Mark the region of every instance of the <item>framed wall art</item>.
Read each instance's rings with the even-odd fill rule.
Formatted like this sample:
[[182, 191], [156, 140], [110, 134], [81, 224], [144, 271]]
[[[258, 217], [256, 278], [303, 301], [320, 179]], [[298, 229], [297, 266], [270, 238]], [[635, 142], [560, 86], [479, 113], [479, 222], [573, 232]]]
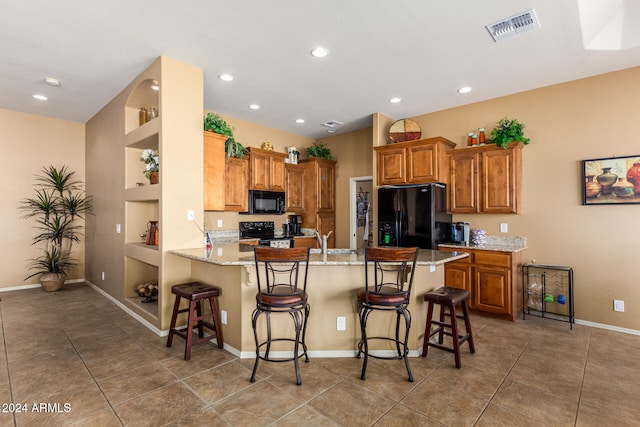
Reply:
[[640, 204], [640, 155], [632, 156], [582, 160], [582, 175], [583, 205], [639, 204]]

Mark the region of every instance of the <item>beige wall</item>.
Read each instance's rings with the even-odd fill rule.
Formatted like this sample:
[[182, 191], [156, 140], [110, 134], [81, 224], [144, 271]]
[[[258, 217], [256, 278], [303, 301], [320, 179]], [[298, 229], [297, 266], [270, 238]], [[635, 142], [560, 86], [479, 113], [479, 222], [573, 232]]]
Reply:
[[[572, 266], [575, 274], [575, 314], [577, 319], [640, 330], [640, 264], [637, 259], [640, 248], [640, 228], [636, 225], [640, 212], [640, 205], [618, 205], [582, 206], [581, 160], [613, 156], [639, 155], [640, 147], [636, 133], [640, 107], [640, 67], [535, 90], [412, 118], [420, 124], [424, 137], [443, 136], [461, 145], [469, 132], [485, 126], [489, 131], [498, 120], [506, 116], [517, 119], [526, 124], [525, 134], [532, 142], [523, 149], [523, 209], [521, 215], [454, 215], [454, 221], [469, 221], [472, 228], [485, 228], [490, 235], [500, 235], [499, 223], [508, 223], [509, 231], [506, 236], [526, 236], [529, 248], [524, 254], [524, 261]], [[613, 312], [613, 298], [626, 301], [624, 313]]]
[[[33, 196], [34, 176], [44, 168], [52, 165], [59, 167], [66, 164], [79, 180], [85, 181], [85, 165], [84, 161], [85, 149], [85, 124], [2, 109], [0, 109], [0, 140], [3, 157], [2, 161], [4, 178], [0, 182], [3, 201], [0, 218], [4, 230], [0, 245], [0, 259], [2, 259], [2, 274], [0, 278], [0, 288], [19, 286], [27, 284], [39, 283], [39, 276], [23, 281], [29, 273], [26, 267], [29, 260], [41, 254], [39, 247], [30, 245], [35, 234], [33, 221], [22, 219], [22, 214], [17, 208], [22, 199]], [[84, 241], [74, 247], [80, 264], [78, 268], [70, 272], [67, 280], [82, 278], [84, 274]]]

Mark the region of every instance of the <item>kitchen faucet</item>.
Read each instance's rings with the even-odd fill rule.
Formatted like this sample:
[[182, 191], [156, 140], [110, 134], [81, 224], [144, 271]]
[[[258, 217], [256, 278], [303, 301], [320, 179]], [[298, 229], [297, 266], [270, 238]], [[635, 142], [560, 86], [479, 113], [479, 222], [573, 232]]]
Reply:
[[327, 241], [330, 236], [333, 232], [334, 231], [330, 231], [327, 235], [323, 235], [321, 236], [319, 232], [315, 230], [316, 239], [318, 240], [318, 244], [320, 245], [321, 253], [324, 255], [328, 254], [327, 253]]

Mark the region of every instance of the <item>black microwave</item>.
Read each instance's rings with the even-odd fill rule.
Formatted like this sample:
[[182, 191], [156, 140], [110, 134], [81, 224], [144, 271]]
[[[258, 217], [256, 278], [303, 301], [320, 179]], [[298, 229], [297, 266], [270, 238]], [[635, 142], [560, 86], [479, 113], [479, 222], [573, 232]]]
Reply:
[[285, 214], [286, 209], [285, 196], [285, 192], [250, 190], [249, 189], [248, 210], [247, 214]]

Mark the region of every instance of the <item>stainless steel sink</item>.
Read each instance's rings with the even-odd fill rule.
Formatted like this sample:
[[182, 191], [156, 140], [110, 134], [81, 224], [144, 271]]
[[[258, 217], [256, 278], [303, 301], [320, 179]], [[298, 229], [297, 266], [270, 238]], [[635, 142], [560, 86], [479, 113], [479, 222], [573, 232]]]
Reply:
[[[327, 249], [327, 255], [346, 254], [356, 254], [357, 252], [356, 250], [344, 248], [331, 248]], [[309, 250], [311, 254], [321, 254], [321, 249], [317, 248], [313, 248]]]

